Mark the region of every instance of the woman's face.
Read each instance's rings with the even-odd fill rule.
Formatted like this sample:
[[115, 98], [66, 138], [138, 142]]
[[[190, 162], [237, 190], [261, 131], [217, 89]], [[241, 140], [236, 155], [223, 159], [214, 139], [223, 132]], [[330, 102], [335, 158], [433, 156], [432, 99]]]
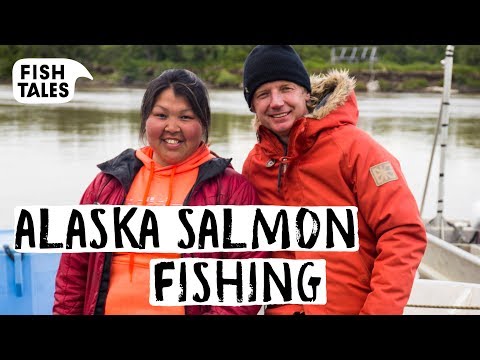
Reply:
[[158, 95], [151, 112], [146, 121], [146, 134], [149, 145], [154, 149], [153, 160], [162, 166], [165, 166], [177, 164], [185, 160], [197, 150], [202, 141], [203, 129], [200, 119], [195, 115], [189, 102], [183, 97], [176, 96], [171, 88], [167, 88]]

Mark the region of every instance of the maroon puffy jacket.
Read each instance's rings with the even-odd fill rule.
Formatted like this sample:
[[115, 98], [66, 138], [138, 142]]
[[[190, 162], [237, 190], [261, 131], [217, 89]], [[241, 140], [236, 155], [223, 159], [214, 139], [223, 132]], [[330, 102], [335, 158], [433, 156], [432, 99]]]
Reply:
[[[111, 259], [112, 253], [62, 253], [56, 278], [53, 310], [53, 314], [63, 314], [86, 315], [103, 314], [109, 285]], [[184, 203], [185, 206], [230, 205], [256, 205], [260, 203], [254, 188], [245, 178], [230, 166], [231, 159], [215, 158], [200, 166], [197, 179]], [[124, 203], [125, 197], [136, 174], [144, 164], [135, 157], [135, 150], [129, 148], [113, 159], [98, 165], [101, 171], [87, 188], [80, 202], [81, 204], [120, 205]], [[184, 307], [187, 315], [255, 315], [259, 312], [261, 305], [243, 306], [224, 306], [193, 305]], [[207, 258], [264, 258], [270, 256], [268, 252], [257, 251], [255, 252], [226, 252], [181, 254], [185, 257], [189, 256]]]

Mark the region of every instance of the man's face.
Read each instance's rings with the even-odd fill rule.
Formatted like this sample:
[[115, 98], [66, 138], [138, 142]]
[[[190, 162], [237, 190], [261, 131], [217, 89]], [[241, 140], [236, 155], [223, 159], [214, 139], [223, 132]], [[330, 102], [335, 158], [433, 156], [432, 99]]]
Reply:
[[287, 143], [289, 133], [295, 121], [308, 113], [306, 102], [311, 96], [303, 87], [288, 81], [274, 81], [263, 84], [255, 91], [252, 101], [252, 111], [255, 112], [260, 124], [273, 131]]

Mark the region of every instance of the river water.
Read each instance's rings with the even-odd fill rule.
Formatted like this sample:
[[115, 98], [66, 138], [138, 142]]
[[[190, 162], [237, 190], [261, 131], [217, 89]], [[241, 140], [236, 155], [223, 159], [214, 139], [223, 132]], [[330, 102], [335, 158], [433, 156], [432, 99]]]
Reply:
[[[14, 224], [13, 212], [15, 206], [42, 205], [68, 205], [77, 204], [83, 192], [98, 171], [96, 164], [112, 158], [128, 147], [136, 148], [143, 145], [138, 142], [138, 129], [140, 121], [139, 109], [144, 90], [124, 88], [82, 91], [76, 90], [73, 100], [65, 104], [49, 105], [26, 105], [15, 102], [10, 85], [0, 87], [0, 229], [13, 228]], [[404, 174], [420, 207], [423, 196], [437, 125], [441, 101], [441, 93], [427, 94], [389, 94], [379, 93], [373, 94], [359, 93], [357, 97], [360, 113], [358, 126], [369, 133], [400, 160]], [[474, 216], [472, 209], [480, 199], [480, 96], [452, 94], [450, 99], [448, 137], [445, 160], [444, 215], [447, 219], [470, 219]], [[212, 150], [221, 156], [233, 158], [233, 166], [240, 172], [246, 155], [257, 140], [251, 126], [252, 115], [248, 110], [241, 91], [210, 91], [213, 116], [210, 140]], [[427, 219], [435, 216], [437, 208], [440, 154], [440, 137], [435, 148], [422, 216]]]

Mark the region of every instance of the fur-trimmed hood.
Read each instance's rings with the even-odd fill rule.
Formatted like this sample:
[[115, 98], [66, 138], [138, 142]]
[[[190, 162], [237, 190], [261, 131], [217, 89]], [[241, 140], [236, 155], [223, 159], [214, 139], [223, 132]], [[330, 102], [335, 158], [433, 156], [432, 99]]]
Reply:
[[[306, 118], [322, 120], [330, 114], [338, 112], [342, 112], [342, 109], [347, 102], [351, 102], [351, 106], [347, 106], [348, 112], [343, 120], [335, 115], [335, 119], [340, 123], [329, 125], [324, 123], [322, 127], [328, 127], [337, 126], [344, 121], [356, 125], [358, 118], [358, 110], [354, 91], [356, 84], [355, 78], [349, 76], [348, 70], [340, 70], [332, 69], [325, 74], [311, 75], [310, 78], [312, 91], [310, 100], [307, 106], [310, 111]], [[256, 131], [260, 124], [256, 116], [255, 116], [252, 122]]]
[[349, 77], [348, 70], [330, 70], [327, 74], [313, 75], [310, 78], [312, 90], [311, 97], [311, 104], [309, 104], [310, 113], [307, 117], [312, 118], [321, 119], [339, 107], [345, 104], [349, 96], [355, 88], [356, 81], [353, 77]]

